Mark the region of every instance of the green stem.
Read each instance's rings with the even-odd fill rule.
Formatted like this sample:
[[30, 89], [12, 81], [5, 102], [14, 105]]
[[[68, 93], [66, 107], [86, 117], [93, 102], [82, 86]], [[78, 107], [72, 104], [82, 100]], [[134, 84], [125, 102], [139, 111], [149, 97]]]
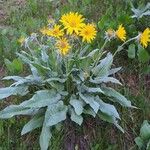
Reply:
[[68, 58], [67, 57], [63, 60], [65, 61], [66, 73], [67, 79], [66, 83], [66, 87], [69, 94], [69, 83], [68, 78], [69, 80], [68, 75]]
[[[107, 39], [106, 39], [102, 47], [101, 48], [100, 50], [102, 53], [108, 41]], [[97, 59], [94, 64], [94, 66], [97, 66], [98, 63], [100, 58], [101, 58], [101, 52], [98, 57], [97, 58]]]
[[134, 37], [130, 39], [125, 42], [120, 46], [118, 47], [113, 56], [113, 57], [119, 52], [122, 50], [123, 50], [123, 46], [132, 41], [138, 38], [136, 37], [138, 36]]

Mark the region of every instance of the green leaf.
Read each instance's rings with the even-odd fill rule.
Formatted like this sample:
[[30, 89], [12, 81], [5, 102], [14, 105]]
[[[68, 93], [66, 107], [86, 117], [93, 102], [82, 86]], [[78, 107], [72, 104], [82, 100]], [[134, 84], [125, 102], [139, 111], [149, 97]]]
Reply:
[[87, 114], [93, 116], [95, 119], [96, 115], [95, 111], [91, 108], [85, 108], [83, 111], [84, 114]]
[[147, 144], [146, 150], [150, 150], [150, 139]]
[[4, 59], [5, 64], [9, 72], [14, 73], [14, 69], [12, 64], [11, 61], [7, 60], [9, 59]]
[[144, 145], [144, 141], [140, 138], [142, 137], [136, 137], [135, 140], [136, 145], [139, 147], [140, 150]]
[[44, 117], [42, 116], [37, 115], [35, 116], [24, 126], [22, 130], [21, 135], [23, 135], [33, 130], [42, 126], [44, 121]]
[[23, 66], [22, 62], [18, 59], [14, 59], [12, 63], [13, 66], [12, 67], [14, 68], [15, 72], [17, 72], [18, 73], [23, 71]]
[[76, 99], [71, 98], [70, 102], [69, 103], [74, 107], [75, 111], [75, 112], [77, 115], [81, 115], [83, 111], [83, 107], [84, 105], [83, 101]]
[[142, 73], [147, 75], [150, 74], [150, 66], [148, 65], [144, 67], [143, 66]]
[[18, 73], [23, 71], [23, 66], [22, 62], [18, 59], [14, 59], [12, 62], [7, 59], [5, 59], [5, 64], [8, 70], [12, 73]]
[[98, 116], [103, 120], [113, 124], [121, 131], [124, 133], [124, 131], [122, 127], [118, 124], [118, 122], [114, 116], [110, 116], [104, 113], [98, 113]]
[[133, 107], [134, 109], [134, 106], [132, 106], [130, 101], [125, 98], [124, 96], [113, 89], [109, 87], [103, 87], [102, 89], [104, 92], [104, 94], [110, 97], [113, 97], [113, 100], [119, 103], [123, 106], [128, 107]]
[[60, 94], [59, 94], [54, 90], [40, 90], [42, 91], [37, 91], [35, 95], [30, 99], [21, 103], [20, 105], [24, 107], [37, 108], [39, 108], [51, 105], [58, 102], [61, 98]]
[[18, 81], [24, 79], [23, 77], [17, 76], [7, 76], [2, 79], [4, 80], [11, 80]]
[[99, 51], [101, 50], [98, 49], [94, 49], [96, 50], [92, 50], [87, 56], [88, 57], [93, 57], [99, 53], [101, 53]]
[[144, 63], [150, 60], [150, 56], [148, 52], [140, 45], [138, 45], [138, 51], [137, 56], [138, 54], [138, 59], [139, 61]]
[[112, 75], [116, 73], [121, 70], [121, 67], [117, 67], [119, 68], [114, 68], [109, 70], [109, 74], [107, 75]]
[[36, 112], [38, 110], [36, 109], [37, 110], [33, 109], [25, 108], [19, 105], [11, 105], [7, 107], [1, 111], [0, 112], [0, 118], [10, 118], [16, 115], [30, 115]]
[[71, 120], [80, 125], [81, 125], [83, 121], [83, 117], [81, 115], [77, 115], [73, 109], [71, 109]]
[[134, 15], [130, 17], [135, 18], [139, 19], [143, 17], [144, 16], [149, 16], [150, 14], [150, 9], [149, 9], [150, 7], [150, 3], [147, 3], [147, 5], [143, 7], [140, 6], [140, 7], [136, 9], [132, 6], [132, 9], [131, 9], [134, 14]]
[[86, 102], [85, 103], [89, 104], [91, 107], [91, 109], [92, 107], [95, 112], [96, 114], [98, 112], [99, 108], [99, 103], [95, 101], [95, 97], [93, 96], [92, 95], [79, 93], [79, 94], [81, 98], [82, 99]]
[[45, 121], [42, 128], [42, 131], [40, 135], [40, 144], [41, 150], [47, 150], [48, 149], [50, 140], [52, 136], [50, 129], [50, 127], [47, 127]]
[[46, 50], [47, 49], [43, 48], [41, 50], [41, 57], [44, 62], [48, 62], [49, 57], [46, 52]]
[[31, 71], [34, 78], [40, 77], [39, 76], [39, 74], [37, 68], [36, 70], [36, 66], [35, 68], [32, 64], [29, 64], [30, 66]]
[[111, 66], [113, 61], [113, 57], [111, 53], [108, 53], [106, 57], [99, 62], [101, 63], [96, 66], [94, 66], [96, 67], [92, 69], [93, 74], [96, 76], [100, 76], [100, 77], [104, 76], [108, 76], [109, 72]]
[[46, 120], [46, 125], [47, 127], [50, 126], [56, 125], [58, 123], [65, 120], [66, 118], [66, 114], [68, 109], [67, 106], [66, 107], [63, 103], [63, 101], [60, 101], [56, 104], [55, 104], [48, 106], [47, 111], [45, 116]]
[[21, 60], [27, 64], [32, 64], [32, 61], [28, 58], [30, 57], [25, 55], [27, 54], [23, 52], [25, 51], [21, 51], [22, 53], [23, 54], [19, 53], [15, 53], [20, 57]]
[[104, 92], [100, 89], [102, 88], [97, 87], [99, 88], [86, 87], [88, 86], [82, 85], [81, 88], [82, 88], [89, 93], [102, 93]]
[[0, 88], [0, 100], [8, 97], [12, 95], [19, 95], [23, 96], [27, 94], [28, 92], [28, 87], [26, 86], [20, 86], [16, 87], [12, 87]]
[[66, 82], [67, 79], [65, 77], [64, 79], [58, 78], [50, 78], [44, 81], [49, 83], [55, 81], [62, 83]]
[[145, 120], [142, 125], [141, 129], [140, 130], [140, 135], [143, 140], [147, 140], [150, 139], [150, 125], [147, 120]]
[[136, 51], [135, 48], [135, 44], [130, 44], [128, 50], [128, 57], [132, 59], [135, 58]]
[[119, 114], [114, 106], [110, 104], [108, 104], [104, 102], [97, 96], [96, 99], [99, 104], [99, 107], [100, 111], [110, 116], [112, 116], [116, 118], [120, 119], [120, 118]]
[[110, 82], [113, 83], [122, 85], [119, 80], [116, 79], [112, 77], [98, 77], [94, 79], [90, 79], [90, 82], [97, 84], [106, 83]]
[[89, 5], [92, 1], [93, 0], [86, 0], [82, 1], [85, 6]]

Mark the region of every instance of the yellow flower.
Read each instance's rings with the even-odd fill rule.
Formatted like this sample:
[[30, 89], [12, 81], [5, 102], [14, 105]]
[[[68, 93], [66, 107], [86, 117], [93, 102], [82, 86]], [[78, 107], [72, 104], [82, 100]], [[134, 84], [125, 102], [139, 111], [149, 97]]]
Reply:
[[78, 36], [79, 32], [79, 31], [84, 25], [83, 21], [85, 20], [82, 15], [77, 13], [76, 11], [76, 13], [72, 12], [65, 14], [61, 17], [60, 21], [63, 25], [66, 30], [67, 30], [67, 34], [71, 34], [76, 33]]
[[116, 35], [120, 40], [125, 41], [126, 39], [126, 33], [125, 28], [121, 25], [123, 24], [119, 25], [117, 32], [116, 30]]
[[140, 41], [141, 45], [144, 45], [142, 46], [146, 48], [147, 47], [149, 42], [150, 42], [150, 29], [148, 28], [146, 28], [143, 32], [144, 33], [141, 33], [140, 37]]
[[51, 31], [51, 36], [58, 38], [59, 38], [64, 35], [64, 33], [62, 29], [59, 28], [62, 26], [58, 25], [54, 25], [54, 28], [49, 30]]
[[41, 29], [40, 28], [40, 32], [44, 35], [50, 35], [51, 34], [50, 30], [46, 27], [45, 27]]
[[85, 41], [89, 43], [93, 42], [92, 41], [96, 36], [96, 34], [97, 32], [94, 24], [89, 24], [88, 22], [88, 24], [84, 26], [81, 30], [79, 35], [83, 38], [82, 41], [84, 42]]
[[60, 54], [64, 55], [68, 54], [69, 50], [71, 47], [69, 44], [68, 40], [66, 38], [62, 38], [60, 39], [56, 42], [56, 46], [59, 50]]
[[19, 43], [22, 44], [24, 43], [25, 39], [25, 37], [21, 36], [18, 40]]
[[64, 35], [64, 33], [62, 29], [59, 28], [62, 26], [58, 25], [54, 25], [54, 27], [52, 28], [45, 27], [40, 30], [40, 31], [43, 35], [52, 36], [58, 38]]

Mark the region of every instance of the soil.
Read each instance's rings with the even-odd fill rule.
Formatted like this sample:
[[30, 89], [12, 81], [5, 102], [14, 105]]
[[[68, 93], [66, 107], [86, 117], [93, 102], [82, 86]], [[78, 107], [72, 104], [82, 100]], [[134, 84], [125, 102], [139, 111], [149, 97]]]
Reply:
[[4, 77], [5, 73], [4, 67], [1, 67], [0, 65], [0, 87], [4, 87], [3, 83], [2, 83], [1, 79]]

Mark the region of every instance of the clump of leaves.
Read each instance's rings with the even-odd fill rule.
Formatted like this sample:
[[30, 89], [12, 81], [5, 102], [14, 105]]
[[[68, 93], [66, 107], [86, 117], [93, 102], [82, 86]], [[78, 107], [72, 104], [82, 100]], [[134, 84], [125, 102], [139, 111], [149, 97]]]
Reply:
[[[40, 143], [41, 149], [48, 149], [49, 141], [51, 137], [51, 132], [52, 126], [56, 125], [64, 121], [68, 117], [73, 121], [80, 125], [82, 124], [84, 118], [84, 114], [88, 114], [94, 116], [92, 117], [99, 116], [103, 120], [107, 121], [114, 124], [118, 128], [123, 132], [122, 127], [118, 124], [118, 120], [120, 120], [120, 116], [116, 108], [111, 102], [116, 102], [125, 107], [132, 107], [131, 102], [122, 95], [112, 88], [108, 87], [107, 83], [111, 82], [112, 83], [122, 85], [119, 81], [112, 76], [112, 75], [117, 72], [122, 68], [115, 68], [111, 69], [113, 61], [113, 57], [111, 53], [108, 53], [103, 59], [99, 59], [104, 55], [98, 48], [88, 53], [85, 48], [77, 53], [73, 53], [65, 57], [58, 54], [57, 50], [52, 50], [52, 47], [41, 45], [41, 48], [37, 51], [31, 50], [30, 48], [31, 53], [27, 53], [26, 51], [22, 51], [17, 54], [23, 62], [29, 66], [31, 70], [31, 74], [25, 77], [15, 76], [8, 76], [2, 79], [5, 80], [13, 80], [14, 82], [10, 87], [2, 88], [0, 90], [0, 99], [6, 98], [12, 95], [16, 95], [32, 97], [28, 100], [23, 100], [23, 102], [18, 105], [10, 105], [0, 112], [0, 118], [10, 118], [17, 115], [27, 115], [31, 116], [31, 120], [23, 127], [21, 134], [23, 135], [37, 128], [42, 127], [40, 138]], [[28, 45], [30, 40], [26, 41]]]
[[142, 125], [140, 131], [140, 135], [139, 136], [135, 138], [135, 142], [137, 145], [139, 149], [144, 150], [149, 150], [150, 148], [150, 125], [148, 121], [146, 120], [145, 120]]
[[[130, 101], [126, 99], [123, 95], [112, 88], [109, 83], [121, 85], [120, 81], [113, 77], [114, 74], [118, 72], [121, 68], [111, 68], [113, 63], [113, 55], [110, 53], [103, 52], [104, 47], [108, 41], [107, 38], [101, 49], [97, 49], [91, 50], [88, 44], [81, 42], [79, 37], [71, 35], [70, 38], [71, 47], [66, 39], [58, 38], [57, 40], [56, 34], [49, 36], [45, 35], [41, 36], [35, 33], [25, 39], [23, 44], [26, 50], [16, 54], [21, 61], [27, 65], [31, 70], [29, 75], [25, 77], [19, 76], [8, 76], [3, 78], [3, 80], [13, 80], [13, 83], [9, 87], [1, 88], [0, 91], [0, 100], [4, 99], [12, 95], [19, 95], [24, 97], [21, 103], [17, 105], [11, 105], [0, 111], [0, 118], [4, 119], [13, 117], [17, 115], [29, 115], [31, 119], [23, 128], [21, 134], [23, 135], [37, 128], [42, 127], [39, 143], [42, 150], [46, 150], [49, 146], [49, 142], [52, 136], [52, 127], [62, 123], [67, 118], [81, 126], [85, 115], [97, 116], [101, 119], [115, 125], [119, 129], [124, 132], [123, 128], [117, 123], [121, 118], [114, 104], [118, 102], [121, 106], [126, 107], [133, 108]], [[93, 25], [88, 25], [86, 26], [94, 32], [94, 37], [96, 32]], [[41, 33], [50, 34], [49, 30], [44, 28]], [[116, 51], [119, 52], [122, 46], [130, 40], [128, 40]], [[77, 12], [74, 16], [78, 15]], [[25, 96], [28, 98], [26, 101]], [[68, 14], [72, 16], [72, 13]], [[62, 30], [58, 32], [63, 32]], [[112, 34], [113, 38], [114, 34]], [[113, 39], [108, 37], [109, 39]]]
[[132, 8], [133, 9], [131, 9], [134, 14], [132, 17], [132, 18], [136, 18], [139, 19], [143, 17], [144, 16], [150, 16], [150, 3], [146, 3], [148, 4], [146, 6], [142, 6], [136, 9], [136, 7], [135, 9], [133, 5]]

